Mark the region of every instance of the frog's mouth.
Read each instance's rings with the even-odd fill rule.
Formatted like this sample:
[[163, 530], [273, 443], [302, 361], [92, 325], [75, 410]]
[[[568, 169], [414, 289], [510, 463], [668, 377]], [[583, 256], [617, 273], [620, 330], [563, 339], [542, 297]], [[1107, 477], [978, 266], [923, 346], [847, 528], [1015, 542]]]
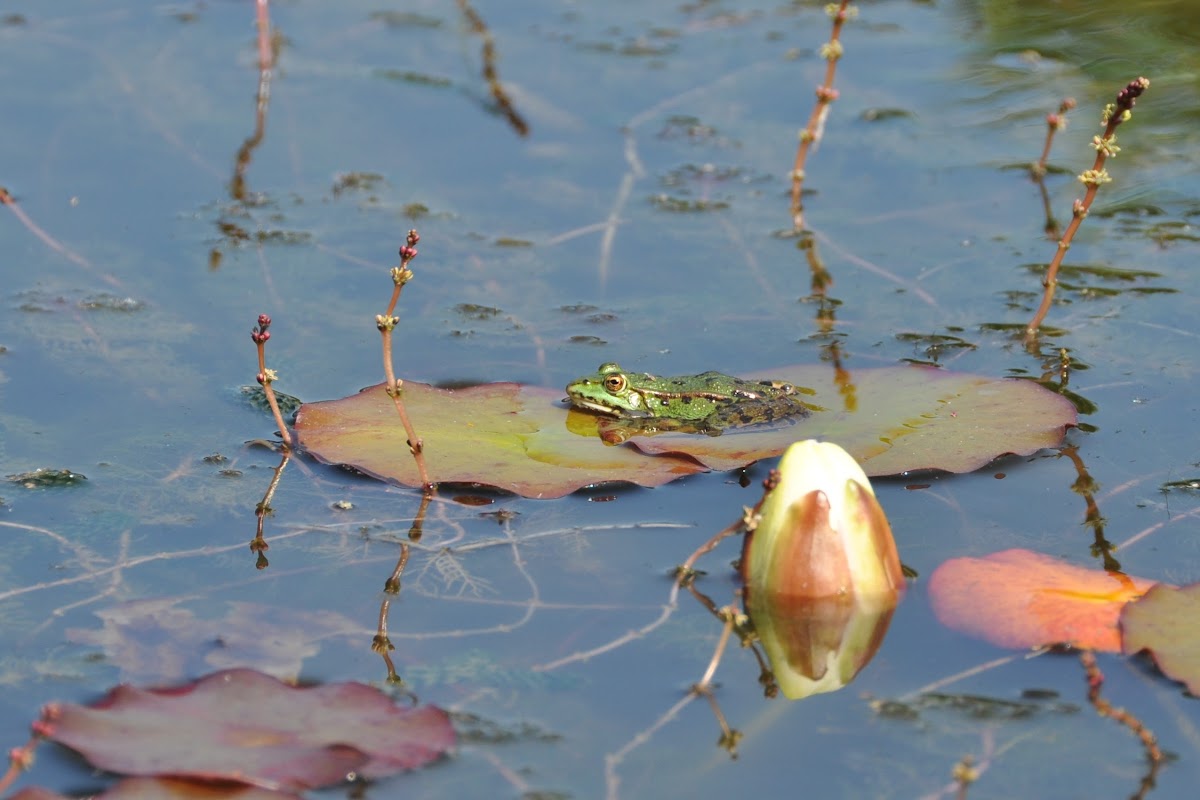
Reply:
[[575, 396], [571, 396], [568, 401], [575, 407], [602, 414], [609, 416], [620, 416], [620, 410], [598, 403], [582, 397]]
[[650, 414], [634, 412], [628, 410], [605, 405], [580, 396], [571, 395], [568, 399], [571, 404], [576, 407], [601, 414], [608, 417], [621, 418], [635, 418], [639, 417], [650, 416]]

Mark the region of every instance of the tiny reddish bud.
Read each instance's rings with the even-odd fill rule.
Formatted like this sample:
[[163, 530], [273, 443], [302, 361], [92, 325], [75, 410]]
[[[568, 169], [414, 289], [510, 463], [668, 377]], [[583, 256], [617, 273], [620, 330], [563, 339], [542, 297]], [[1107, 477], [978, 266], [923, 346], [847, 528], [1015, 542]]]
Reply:
[[415, 229], [411, 229], [407, 235], [407, 242], [409, 246], [415, 246], [419, 242], [420, 238], [419, 233]]
[[399, 253], [402, 260], [406, 262], [411, 260], [417, 256], [418, 252], [416, 247], [406, 246], [401, 247]]
[[257, 381], [260, 385], [265, 384], [265, 377], [263, 373], [259, 373], [255, 376]]
[[10, 762], [17, 770], [26, 771], [33, 765], [34, 754], [31, 748], [18, 747], [10, 750], [9, 755]]
[[51, 737], [54, 733], [55, 727], [52, 721], [42, 718], [31, 723], [31, 731], [37, 736], [45, 738]]
[[268, 315], [264, 314], [260, 314], [258, 318], [258, 325], [264, 330], [269, 327], [271, 323], [271, 319]]
[[1148, 88], [1150, 84], [1149, 80], [1143, 77], [1133, 80], [1122, 90], [1117, 94], [1116, 104], [1118, 108], [1123, 111], [1132, 109], [1135, 104], [1137, 98]]

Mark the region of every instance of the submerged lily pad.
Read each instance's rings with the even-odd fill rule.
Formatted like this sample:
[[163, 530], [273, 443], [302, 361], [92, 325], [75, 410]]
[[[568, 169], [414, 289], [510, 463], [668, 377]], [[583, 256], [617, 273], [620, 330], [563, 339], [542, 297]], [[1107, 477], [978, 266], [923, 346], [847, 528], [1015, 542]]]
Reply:
[[177, 596], [168, 598], [149, 598], [122, 603], [95, 611], [102, 624], [102, 629], [72, 628], [66, 632], [67, 640], [100, 648], [108, 663], [120, 669], [120, 680], [130, 683], [165, 683], [183, 680], [187, 676], [214, 669], [237, 666], [251, 667], [286, 681], [299, 676], [304, 659], [317, 653], [322, 642], [334, 637], [360, 634], [361, 626], [349, 618], [329, 610], [307, 610], [230, 600], [221, 604]]
[[226, 781], [272, 789], [300, 790], [340, 783], [352, 772], [369, 779], [420, 767], [444, 755], [456, 741], [447, 714], [437, 707], [401, 708], [378, 690], [356, 682], [298, 688], [249, 669], [233, 669], [208, 675], [191, 684], [167, 689], [142, 689], [122, 684], [93, 706], [66, 704], [49, 707], [42, 718], [50, 739], [80, 752], [96, 767], [124, 775], [188, 777], [212, 781]]
[[1126, 606], [1120, 618], [1124, 652], [1131, 655], [1147, 649], [1161, 671], [1171, 678], [1184, 683], [1193, 695], [1200, 695], [1200, 633], [1195, 622], [1200, 612], [1200, 583], [1180, 588], [1160, 584], [1149, 591], [1139, 600]]
[[[502, 383], [448, 390], [413, 382], [404, 383], [404, 403], [423, 442], [430, 475], [435, 482], [484, 484], [529, 497], [552, 498], [598, 482], [623, 481], [651, 487], [708, 469], [729, 470], [778, 455], [797, 439], [818, 438], [835, 441], [854, 456], [873, 477], [929, 468], [967, 473], [1008, 452], [1025, 455], [1058, 443], [1077, 417], [1069, 401], [1029, 381], [991, 378], [922, 367], [877, 368], [836, 376], [831, 368], [819, 365], [785, 368], [747, 377], [790, 381], [801, 388], [812, 415], [762, 426], [730, 429], [717, 437], [670, 431], [651, 436], [638, 429], [621, 430], [621, 422], [565, 408], [562, 391]], [[303, 404], [296, 417], [296, 430], [302, 447], [323, 462], [347, 465], [372, 476], [410, 486], [420, 483], [393, 403], [379, 384], [342, 400]], [[605, 446], [603, 440], [628, 441], [624, 446]]]

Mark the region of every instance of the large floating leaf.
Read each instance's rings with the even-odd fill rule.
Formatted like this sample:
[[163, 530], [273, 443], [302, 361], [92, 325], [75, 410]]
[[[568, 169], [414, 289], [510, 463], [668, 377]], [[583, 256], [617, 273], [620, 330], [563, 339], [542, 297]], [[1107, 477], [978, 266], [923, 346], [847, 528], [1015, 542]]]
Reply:
[[[620, 423], [582, 412], [564, 410], [563, 392], [504, 383], [449, 391], [407, 381], [403, 392], [406, 405], [425, 447], [431, 477], [437, 482], [480, 483], [532, 497], [558, 497], [589, 484], [621, 480], [652, 487], [706, 469], [728, 470], [780, 454], [791, 442], [808, 437], [836, 441], [859, 461], [870, 476], [926, 469], [967, 473], [1006, 453], [1028, 454], [1060, 442], [1066, 427], [1075, 424], [1076, 414], [1069, 401], [1031, 382], [990, 378], [923, 367], [897, 367], [860, 370], [835, 383], [833, 370], [819, 365], [781, 369], [747, 376], [788, 380], [810, 392], [803, 397], [814, 410], [812, 416], [763, 427], [731, 429], [718, 437], [675, 432], [651, 436], [634, 434], [624, 446], [604, 446]], [[348, 465], [376, 477], [413, 487], [419, 483], [393, 404], [379, 385], [342, 400], [305, 404], [297, 415], [296, 428], [302, 446], [321, 461]]]
[[60, 705], [46, 715], [51, 739], [80, 752], [96, 767], [125, 775], [189, 777], [212, 781], [229, 781], [271, 789], [297, 790], [336, 784], [352, 772], [367, 778], [379, 778], [401, 770], [417, 768], [443, 755], [454, 743], [454, 733], [445, 712], [435, 707], [401, 708], [376, 689], [356, 682], [297, 688], [253, 670], [235, 669], [211, 674], [195, 682], [177, 688], [144, 690], [121, 684], [94, 706]]
[[1180, 588], [1159, 584], [1146, 593], [1140, 600], [1129, 604], [1123, 610], [1120, 621], [1123, 634], [1123, 649], [1126, 654], [1133, 654], [1147, 649], [1163, 674], [1184, 683], [1193, 695], [1200, 695], [1200, 633], [1196, 621], [1200, 616], [1200, 583]]
[[[280, 792], [253, 787], [165, 778], [128, 778], [117, 783], [100, 795], [89, 795], [90, 800], [303, 800], [300, 796], [291, 792]], [[10, 800], [75, 800], [64, 795], [37, 787], [30, 787], [16, 793]]]
[[1052, 557], [1022, 549], [1013, 549], [978, 558], [956, 558], [939, 565], [929, 580], [929, 597], [938, 619], [948, 627], [1004, 647], [1021, 649], [1062, 643], [1109, 652], [1122, 650], [1118, 619], [1124, 606], [1147, 592], [1155, 582], [1122, 574], [1079, 567]]
[[[628, 481], [652, 487], [684, 476], [706, 471], [704, 466], [687, 457], [650, 458], [630, 447], [605, 447], [598, 439], [581, 437], [567, 430], [567, 414], [560, 402], [564, 392], [500, 382], [450, 391], [406, 380], [403, 396], [406, 408], [426, 446], [424, 453], [432, 479], [438, 482], [478, 483], [537, 498], [555, 498], [592, 484], [611, 481]], [[301, 446], [326, 463], [344, 464], [378, 478], [410, 486], [420, 486], [417, 470], [408, 449], [405, 432], [393, 404], [380, 384], [341, 400], [303, 404], [294, 423]]]
[[803, 438], [818, 438], [835, 442], [857, 459], [869, 477], [926, 469], [960, 473], [976, 470], [1003, 454], [1027, 455], [1060, 442], [1067, 427], [1076, 424], [1076, 411], [1068, 400], [1030, 381], [992, 378], [925, 367], [893, 367], [854, 371], [841, 387], [834, 383], [832, 369], [821, 366], [803, 366], [752, 374], [747, 377], [783, 379], [815, 391], [806, 401], [819, 408], [812, 417], [778, 429], [733, 431], [716, 438], [670, 434], [637, 441], [638, 448], [650, 453], [686, 452], [714, 470], [734, 469], [758, 458], [777, 455], [793, 441]]

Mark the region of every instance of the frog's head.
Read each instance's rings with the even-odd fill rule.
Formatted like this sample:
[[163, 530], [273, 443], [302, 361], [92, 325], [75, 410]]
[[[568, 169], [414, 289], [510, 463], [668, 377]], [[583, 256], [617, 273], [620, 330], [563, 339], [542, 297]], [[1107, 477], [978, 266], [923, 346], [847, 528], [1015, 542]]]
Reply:
[[645, 398], [629, 375], [624, 372], [618, 364], [609, 362], [601, 365], [594, 375], [582, 377], [567, 385], [566, 390], [570, 401], [574, 406], [609, 415], [621, 417], [645, 417], [653, 415], [646, 407]]

